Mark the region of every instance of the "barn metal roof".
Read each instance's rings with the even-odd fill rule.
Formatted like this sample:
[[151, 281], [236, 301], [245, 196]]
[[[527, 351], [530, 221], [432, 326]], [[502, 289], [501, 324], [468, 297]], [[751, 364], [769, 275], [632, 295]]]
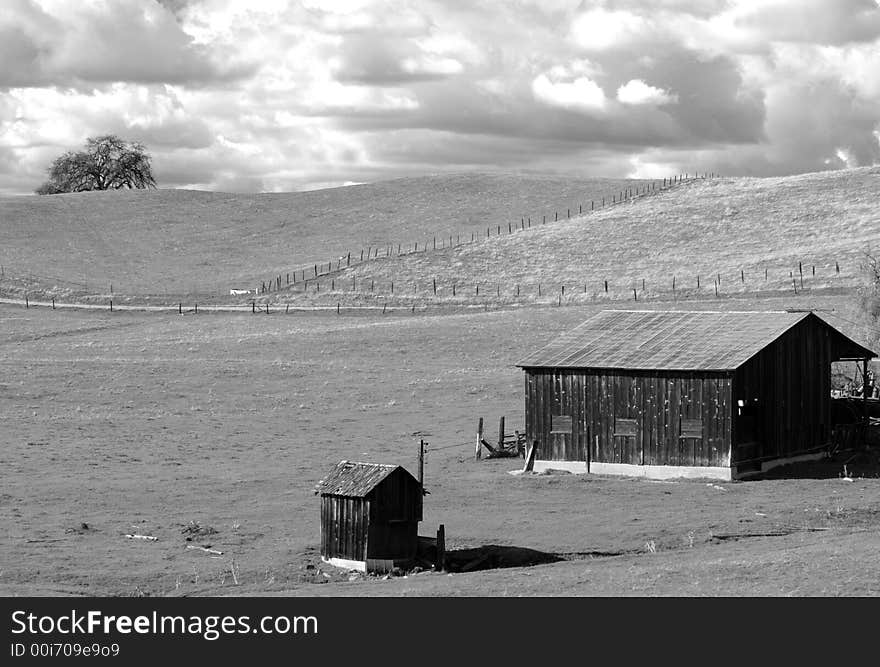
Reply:
[[[756, 312], [666, 311], [634, 311], [614, 310], [600, 312], [574, 329], [562, 335], [516, 364], [521, 367], [596, 368], [670, 370], [734, 370], [799, 322], [815, 315], [809, 312], [764, 311]], [[876, 356], [852, 341], [822, 320], [818, 318], [842, 337], [857, 350]]]
[[380, 483], [389, 475], [401, 466], [397, 465], [373, 463], [353, 462], [342, 460], [315, 486], [315, 494], [335, 495], [351, 497], [365, 497]]

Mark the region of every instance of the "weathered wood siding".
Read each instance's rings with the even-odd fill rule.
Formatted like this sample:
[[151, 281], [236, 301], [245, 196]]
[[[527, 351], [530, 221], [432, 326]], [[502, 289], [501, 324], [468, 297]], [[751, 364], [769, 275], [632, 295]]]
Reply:
[[821, 448], [829, 442], [831, 419], [831, 365], [839, 335], [816, 319], [810, 318], [787, 332], [756, 355], [735, 372], [733, 387], [734, 443], [733, 458], [734, 463], [792, 456]]
[[399, 469], [389, 475], [364, 497], [353, 497], [330, 495], [321, 495], [321, 554], [326, 558], [336, 557], [362, 561], [368, 558], [408, 558], [416, 555], [418, 523], [422, 518], [423, 498], [421, 485], [403, 470]]
[[[600, 369], [535, 369], [525, 368], [526, 433], [529, 442], [537, 440], [539, 460], [586, 461], [588, 450], [591, 461], [653, 465], [721, 466], [730, 465], [732, 373], [714, 372], [620, 371]], [[554, 415], [571, 415], [571, 433], [552, 432], [551, 421]], [[698, 419], [701, 423], [702, 437], [681, 437], [695, 434]], [[615, 420], [635, 420], [620, 423], [615, 436]]]
[[367, 558], [367, 541], [369, 526], [370, 503], [367, 499], [324, 495], [321, 499], [321, 540], [321, 555], [328, 558], [335, 557], [361, 561]]
[[416, 480], [402, 469], [398, 469], [382, 481], [368, 496], [371, 502], [370, 522], [403, 521], [422, 521], [423, 498], [422, 489]]

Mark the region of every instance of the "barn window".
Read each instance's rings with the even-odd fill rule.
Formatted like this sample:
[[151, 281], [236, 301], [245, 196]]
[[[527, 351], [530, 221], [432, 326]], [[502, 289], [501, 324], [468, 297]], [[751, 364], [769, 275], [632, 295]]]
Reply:
[[571, 416], [565, 415], [551, 415], [551, 433], [564, 433], [568, 434], [572, 433], [572, 420]]
[[627, 437], [635, 437], [637, 430], [637, 423], [635, 419], [615, 419], [614, 436]]
[[680, 426], [680, 438], [697, 438], [701, 439], [703, 436], [703, 426], [702, 419], [688, 419], [682, 418]]

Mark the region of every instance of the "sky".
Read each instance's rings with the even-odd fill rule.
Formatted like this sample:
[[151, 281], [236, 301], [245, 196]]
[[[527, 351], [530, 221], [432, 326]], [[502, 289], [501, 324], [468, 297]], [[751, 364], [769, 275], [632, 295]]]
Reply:
[[591, 176], [658, 178], [689, 171], [763, 177], [880, 164], [880, 0], [297, 0], [0, 0], [0, 194], [30, 193], [44, 181], [50, 161], [64, 152], [81, 148], [88, 137], [111, 133], [147, 145], [158, 187], [240, 192], [295, 191], [448, 171], [532, 171]]

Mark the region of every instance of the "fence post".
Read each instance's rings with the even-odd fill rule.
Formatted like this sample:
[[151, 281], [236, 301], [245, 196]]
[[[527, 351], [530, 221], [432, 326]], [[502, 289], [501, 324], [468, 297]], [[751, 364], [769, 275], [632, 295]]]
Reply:
[[503, 449], [505, 433], [505, 417], [501, 415], [499, 423], [498, 442], [498, 447], [499, 451]]
[[444, 524], [440, 524], [437, 533], [436, 544], [437, 550], [435, 567], [435, 571], [441, 572], [445, 571], [445, 528]]
[[55, 300], [56, 299], [52, 298], [52, 308], [54, 311], [55, 307]]
[[484, 418], [480, 417], [478, 423], [477, 436], [475, 452], [475, 460], [481, 459], [482, 451], [482, 446], [481, 442], [483, 437], [483, 419]]

